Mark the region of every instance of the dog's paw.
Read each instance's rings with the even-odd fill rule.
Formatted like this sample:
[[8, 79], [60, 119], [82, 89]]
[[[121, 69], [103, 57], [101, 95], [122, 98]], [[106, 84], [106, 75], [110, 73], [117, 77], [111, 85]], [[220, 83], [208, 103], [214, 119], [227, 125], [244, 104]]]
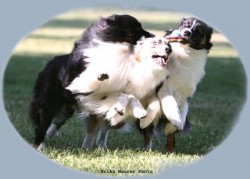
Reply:
[[140, 119], [140, 128], [144, 129], [145, 128], [147, 127], [152, 123], [153, 119], [148, 116], [144, 117], [146, 118]]
[[142, 119], [146, 117], [147, 115], [147, 111], [144, 109], [139, 107], [135, 107], [133, 110], [133, 116], [138, 119]]
[[104, 74], [100, 74], [98, 77], [98, 80], [101, 81], [103, 81], [109, 79], [109, 75], [105, 73], [102, 73]]
[[40, 152], [42, 152], [46, 147], [44, 143], [41, 143], [37, 148], [36, 150]]
[[176, 126], [177, 129], [182, 130], [183, 128], [183, 123], [181, 119], [181, 117], [179, 113], [179, 111], [171, 110], [172, 111], [168, 110], [167, 113], [165, 109], [165, 114], [168, 120], [175, 126]]
[[115, 106], [114, 110], [119, 114], [119, 115], [124, 116], [125, 112], [125, 109], [121, 107], [123, 106], [117, 106], [119, 105]]
[[86, 134], [86, 135], [83, 142], [82, 147], [84, 149], [93, 149], [95, 144], [94, 141], [94, 139], [92, 135], [90, 135]]
[[179, 130], [183, 130], [184, 125], [183, 124], [183, 123], [180, 118], [168, 118], [168, 119], [171, 123], [173, 125]]
[[172, 123], [168, 122], [165, 127], [164, 130], [165, 135], [171, 134], [175, 132], [177, 129]]

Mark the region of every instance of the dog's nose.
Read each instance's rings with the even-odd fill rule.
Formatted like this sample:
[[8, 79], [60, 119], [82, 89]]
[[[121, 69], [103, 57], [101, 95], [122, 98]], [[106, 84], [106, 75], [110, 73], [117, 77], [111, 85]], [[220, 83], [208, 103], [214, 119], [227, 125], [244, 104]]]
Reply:
[[190, 37], [192, 33], [190, 32], [192, 31], [186, 30], [185, 29], [184, 34], [186, 37]]

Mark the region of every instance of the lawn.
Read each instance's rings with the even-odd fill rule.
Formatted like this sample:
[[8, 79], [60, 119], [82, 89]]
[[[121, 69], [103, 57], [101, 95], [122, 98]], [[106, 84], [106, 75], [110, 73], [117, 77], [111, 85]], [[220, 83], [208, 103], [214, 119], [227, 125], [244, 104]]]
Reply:
[[[71, 119], [62, 127], [60, 136], [47, 140], [47, 147], [43, 152], [46, 156], [62, 165], [85, 172], [92, 172], [97, 174], [114, 175], [134, 175], [157, 174], [160, 170], [180, 166], [185, 166], [198, 161], [211, 151], [223, 141], [236, 124], [238, 115], [245, 101], [246, 95], [246, 79], [243, 67], [237, 53], [230, 44], [227, 38], [215, 30], [213, 37], [214, 46], [210, 52], [206, 67], [206, 76], [199, 85], [196, 93], [191, 101], [189, 113], [189, 119], [192, 125], [192, 129], [187, 135], [177, 134], [176, 139], [176, 152], [173, 154], [165, 154], [166, 141], [165, 136], [159, 136], [153, 140], [153, 151], [144, 151], [140, 150], [143, 144], [142, 137], [139, 132], [132, 127], [132, 131], [127, 133], [116, 131], [111, 131], [108, 143], [109, 149], [85, 150], [81, 148], [82, 138], [82, 122], [75, 116]], [[16, 129], [25, 140], [32, 145], [34, 137], [33, 129], [28, 121], [28, 107], [34, 83], [38, 74], [49, 60], [55, 55], [69, 53], [72, 48], [73, 42], [79, 38], [86, 27], [97, 20], [99, 16], [107, 16], [114, 13], [121, 14], [129, 14], [135, 16], [142, 24], [144, 28], [160, 36], [164, 34], [164, 30], [175, 27], [177, 22], [183, 17], [190, 16], [187, 14], [172, 12], [161, 12], [152, 10], [148, 11], [112, 9], [107, 8], [99, 9], [96, 8], [79, 10], [60, 15], [45, 24], [24, 38], [15, 48], [12, 55], [5, 72], [4, 85], [4, 95], [5, 107], [11, 121]]]

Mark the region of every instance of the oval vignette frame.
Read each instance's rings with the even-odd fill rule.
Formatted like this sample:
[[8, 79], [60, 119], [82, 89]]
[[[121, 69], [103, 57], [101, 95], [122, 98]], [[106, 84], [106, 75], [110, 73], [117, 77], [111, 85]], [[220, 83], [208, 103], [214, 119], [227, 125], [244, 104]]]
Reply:
[[[42, 162], [49, 163], [40, 156], [37, 156], [33, 154], [30, 154], [34, 156], [35, 156], [36, 159], [32, 158], [27, 158], [32, 161], [33, 160], [41, 160]], [[26, 145], [22, 142], [18, 142], [19, 138], [18, 136], [15, 136], [15, 139], [13, 139], [17, 145], [24, 146], [24, 148], [28, 146]], [[31, 171], [26, 170], [28, 169], [23, 169], [25, 170], [21, 173], [24, 175], [32, 176], [34, 173], [27, 174]], [[27, 155], [25, 154], [25, 156], [27, 156], [31, 155], [28, 153], [31, 152], [29, 149], [26, 150], [29, 151], [29, 152], [26, 152], [26, 151], [22, 149], [19, 152], [23, 153], [27, 153]], [[50, 165], [56, 168], [55, 171], [56, 171], [60, 170], [60, 166], [59, 168], [56, 166]], [[174, 169], [171, 173], [170, 171], [170, 175], [173, 174], [173, 176], [176, 176]], [[4, 126], [6, 125], [7, 130], [10, 126], [8, 125], [10, 124], [4, 124]], [[78, 174], [66, 171], [67, 172], [77, 176]], [[8, 171], [9, 176], [14, 176], [14, 174], [12, 174], [9, 172]], [[162, 175], [166, 172], [162, 172], [161, 171], [160, 176], [164, 176]], [[244, 58], [241, 57], [241, 61], [242, 59], [245, 65], [245, 63]], [[10, 128], [9, 133], [13, 132], [14, 131]], [[6, 142], [6, 145], [11, 144], [8, 142]], [[40, 172], [42, 172], [36, 169], [35, 170], [35, 171]], [[194, 13], [194, 14], [199, 15], [198, 13]], [[202, 162], [198, 164], [200, 165], [201, 164], [202, 166]], [[7, 152], [7, 150], [6, 150], [2, 152]], [[30, 166], [30, 164], [27, 164], [27, 166]], [[5, 134], [9, 135], [8, 132]], [[16, 167], [19, 166], [21, 165], [16, 165]], [[246, 107], [248, 105], [245, 105], [245, 109]], [[64, 177], [68, 175], [67, 173]], [[190, 9], [189, 12], [192, 12]], [[240, 123], [241, 123], [241, 121], [237, 122]], [[2, 143], [2, 139], [1, 137], [1, 141]], [[191, 168], [193, 167], [189, 167], [187, 168]], [[181, 169], [182, 171], [185, 169]], [[50, 176], [51, 174], [47, 175]], [[12, 48], [11, 45], [10, 48]], [[4, 118], [6, 118], [5, 115]], [[12, 140], [12, 138], [9, 139]], [[9, 162], [7, 161], [6, 161], [7, 163]], [[168, 173], [169, 172], [165, 173], [168, 174]], [[45, 173], [41, 174], [44, 175], [44, 174]], [[81, 176], [80, 174], [79, 178]], [[195, 177], [195, 176], [196, 175], [192, 176]], [[60, 177], [63, 178], [63, 177], [64, 176]], [[26, 168], [28, 167], [23, 167]], [[182, 173], [184, 172], [179, 172]], [[180, 175], [182, 174], [177, 174]], [[185, 175], [184, 173], [183, 176]], [[203, 13], [205, 13], [204, 11]], [[239, 125], [238, 123], [237, 125]], [[222, 145], [224, 145], [223, 143]], [[227, 148], [226, 150], [228, 150]], [[18, 157], [20, 157], [19, 155]], [[47, 169], [49, 169], [48, 167]], [[65, 173], [64, 171], [63, 173]], [[18, 141], [15, 141], [16, 140]], [[220, 152], [220, 149], [219, 150]], [[26, 163], [25, 164], [26, 166]], [[44, 171], [44, 168], [43, 169]], [[7, 175], [7, 172], [6, 173]]]

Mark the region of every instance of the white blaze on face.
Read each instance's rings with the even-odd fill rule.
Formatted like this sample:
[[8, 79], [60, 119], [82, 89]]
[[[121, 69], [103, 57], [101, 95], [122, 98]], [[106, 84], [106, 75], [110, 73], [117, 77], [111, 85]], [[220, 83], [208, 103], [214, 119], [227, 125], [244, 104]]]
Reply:
[[192, 35], [192, 33], [191, 29], [193, 28], [197, 21], [198, 20], [194, 20], [191, 26], [192, 27], [187, 27], [181, 30], [181, 36], [184, 37], [185, 37], [185, 31], [189, 31]]

